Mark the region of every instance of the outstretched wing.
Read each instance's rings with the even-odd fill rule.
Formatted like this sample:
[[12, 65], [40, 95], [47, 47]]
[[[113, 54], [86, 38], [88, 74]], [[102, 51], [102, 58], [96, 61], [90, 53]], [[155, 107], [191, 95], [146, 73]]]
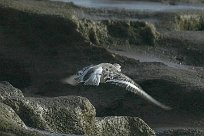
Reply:
[[114, 73], [113, 75], [112, 73], [112, 77], [111, 79], [107, 79], [106, 82], [107, 83], [109, 83], [117, 85], [123, 87], [127, 88], [125, 89], [127, 90], [138, 95], [152, 103], [166, 110], [170, 110], [172, 108], [170, 107], [169, 107], [163, 104], [156, 100], [148, 94], [137, 84], [131, 79], [125, 75], [121, 73]]
[[84, 77], [84, 85], [94, 85], [98, 86], [100, 82], [100, 80], [102, 73], [103, 70], [102, 67], [99, 67], [97, 68], [94, 67], [90, 69]]
[[90, 74], [90, 71], [93, 67], [93, 65], [92, 65], [85, 67], [81, 70], [78, 71], [74, 78], [75, 81], [79, 83], [86, 81], [84, 79], [84, 77], [88, 75], [87, 73], [89, 72]]

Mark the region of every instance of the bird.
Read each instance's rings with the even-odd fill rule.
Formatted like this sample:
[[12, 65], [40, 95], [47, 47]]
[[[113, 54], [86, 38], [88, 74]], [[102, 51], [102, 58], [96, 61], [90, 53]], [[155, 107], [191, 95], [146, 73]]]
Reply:
[[108, 63], [101, 63], [97, 65], [92, 65], [85, 67], [77, 72], [78, 73], [67, 78], [63, 79], [63, 83], [67, 83], [71, 85], [76, 85], [80, 84], [87, 85], [99, 86], [100, 83], [107, 83], [112, 84], [125, 88], [125, 90], [129, 91], [134, 94], [138, 95], [144, 99], [165, 110], [169, 110], [172, 109], [172, 108], [161, 103], [152, 97], [144, 91], [140, 85], [135, 82], [130, 78], [121, 72], [121, 67], [119, 64], [115, 63], [114, 64]]

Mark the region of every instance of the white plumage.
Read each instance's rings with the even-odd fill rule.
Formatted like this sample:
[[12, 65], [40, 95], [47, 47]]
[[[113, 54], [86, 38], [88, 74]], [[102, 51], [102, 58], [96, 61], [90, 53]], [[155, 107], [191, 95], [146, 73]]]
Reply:
[[103, 70], [102, 67], [99, 67], [95, 69], [94, 70], [90, 75], [86, 81], [84, 81], [84, 85], [97, 85], [98, 86], [99, 85], [102, 73]]
[[[114, 84], [118, 86], [125, 87], [125, 89], [133, 93], [138, 95], [156, 105], [166, 110], [172, 109], [171, 108], [159, 102], [146, 93], [142, 88], [131, 79], [122, 73], [121, 72], [121, 67], [119, 64], [101, 63], [102, 64], [88, 66], [79, 71], [78, 72], [77, 74], [70, 77], [64, 80], [64, 83], [72, 84], [73, 85], [77, 85], [78, 83], [82, 83], [85, 85], [94, 85], [98, 86], [101, 83], [109, 83]], [[70, 82], [71, 80], [69, 79], [72, 79], [72, 82]]]

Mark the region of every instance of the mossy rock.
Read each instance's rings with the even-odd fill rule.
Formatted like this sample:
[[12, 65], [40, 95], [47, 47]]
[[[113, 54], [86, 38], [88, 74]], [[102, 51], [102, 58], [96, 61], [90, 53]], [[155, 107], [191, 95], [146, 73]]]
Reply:
[[[115, 44], [119, 44], [140, 45], [155, 45], [155, 43], [159, 35], [159, 34], [153, 24], [150, 24], [146, 22], [138, 21], [131, 21], [127, 22], [123, 21], [112, 21], [108, 23], [107, 24], [107, 28], [109, 36], [110, 36], [113, 43], [115, 42], [117, 43]], [[121, 42], [116, 42], [118, 41], [120, 41]]]
[[186, 31], [184, 30], [191, 31], [203, 31], [204, 29], [204, 15], [194, 14], [183, 14], [185, 15], [180, 15], [176, 16], [177, 31], [178, 30], [182, 31], [182, 30]]
[[79, 19], [77, 25], [77, 29], [84, 37], [84, 38], [95, 44], [97, 44], [106, 43], [106, 39], [108, 38], [106, 25], [104, 24], [100, 21], [95, 21], [84, 19], [80, 20]]
[[78, 25], [78, 30], [86, 39], [95, 44], [107, 45], [111, 46], [112, 45], [139, 45], [154, 45], [156, 40], [157, 39], [159, 34], [156, 30], [153, 24], [147, 23], [148, 22], [136, 21], [95, 21], [83, 19], [84, 20], [79, 20]]

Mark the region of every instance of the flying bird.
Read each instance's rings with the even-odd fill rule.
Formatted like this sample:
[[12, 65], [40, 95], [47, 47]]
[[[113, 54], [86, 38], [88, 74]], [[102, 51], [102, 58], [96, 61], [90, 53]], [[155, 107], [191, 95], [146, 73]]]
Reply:
[[121, 71], [121, 67], [119, 64], [115, 63], [116, 64], [105, 63], [101, 63], [97, 65], [92, 65], [85, 67], [81, 70], [78, 71], [76, 75], [73, 75], [68, 78], [64, 79], [63, 82], [66, 83], [73, 85], [77, 85], [77, 84], [81, 83], [85, 85], [93, 85], [97, 86], [101, 83], [108, 83], [123, 87], [128, 91], [132, 92], [132, 93], [136, 94], [159, 107], [166, 110], [170, 110], [171, 108], [161, 103], [152, 97], [148, 94], [136, 83], [130, 78], [122, 73]]

